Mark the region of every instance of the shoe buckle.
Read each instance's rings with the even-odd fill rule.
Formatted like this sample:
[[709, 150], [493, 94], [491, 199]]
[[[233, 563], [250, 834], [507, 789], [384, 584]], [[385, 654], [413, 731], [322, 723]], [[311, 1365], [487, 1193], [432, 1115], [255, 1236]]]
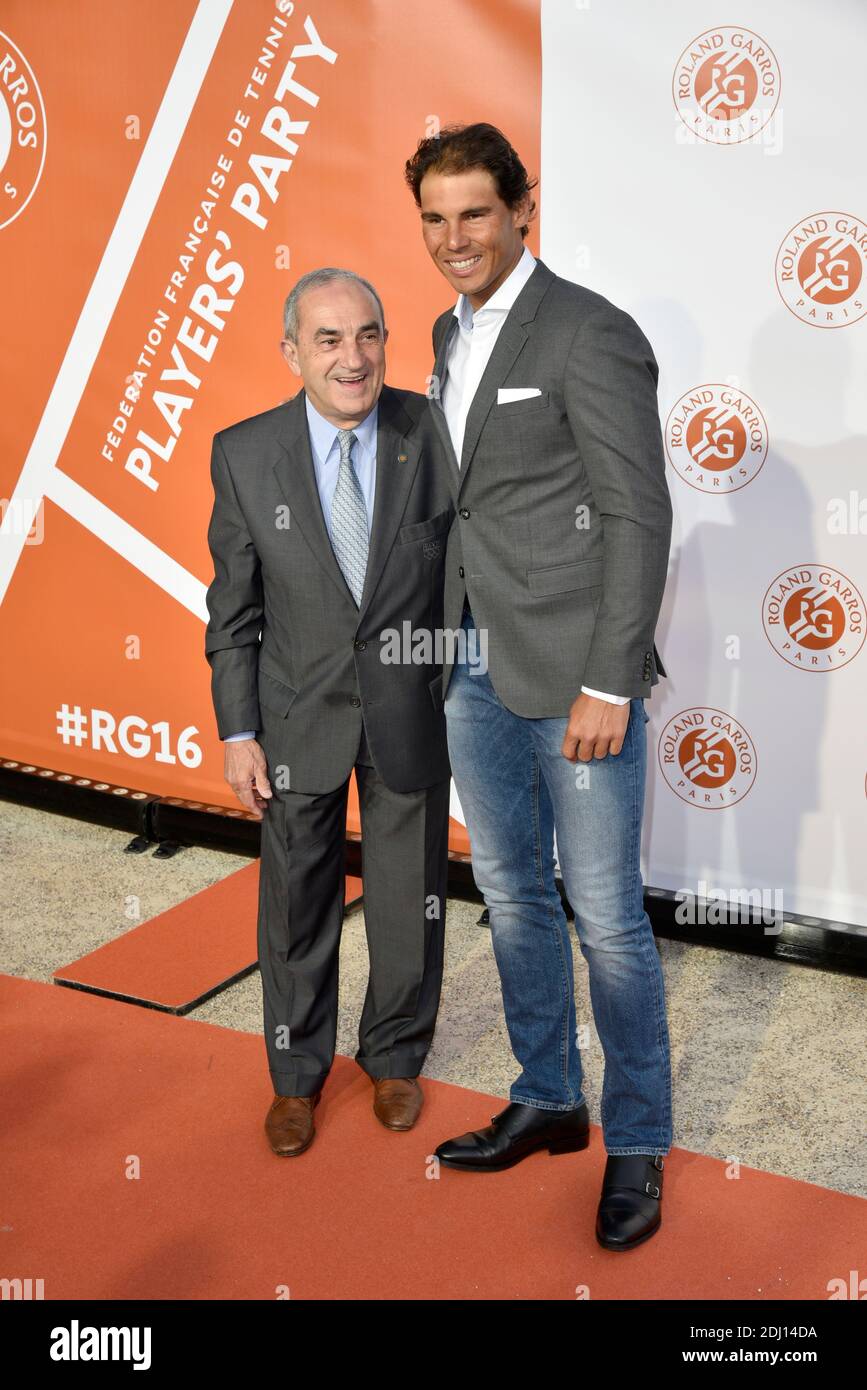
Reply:
[[653, 1166], [659, 1171], [663, 1171], [663, 1160], [661, 1156], [657, 1155], [653, 1157], [652, 1162]]
[[645, 1193], [653, 1198], [658, 1199], [660, 1194], [659, 1188], [655, 1186], [652, 1186], [650, 1182], [646, 1182], [645, 1187]]

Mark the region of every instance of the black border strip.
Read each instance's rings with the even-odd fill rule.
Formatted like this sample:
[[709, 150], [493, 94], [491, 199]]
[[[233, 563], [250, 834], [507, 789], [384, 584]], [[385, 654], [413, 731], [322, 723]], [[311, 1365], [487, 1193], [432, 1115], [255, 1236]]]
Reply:
[[[252, 858], [259, 856], [260, 822], [243, 810], [234, 811], [205, 803], [165, 797], [0, 756], [0, 798], [129, 831], [150, 841], [166, 841], [185, 846], [199, 845]], [[801, 914], [785, 913], [770, 925], [757, 914], [742, 922], [684, 924], [679, 921], [680, 897], [669, 890], [645, 887], [644, 904], [656, 936], [858, 976], [867, 975], [867, 926], [835, 922]], [[449, 896], [483, 903], [467, 856], [449, 853]], [[347, 873], [361, 876], [360, 836], [347, 836]], [[246, 969], [180, 1010], [164, 1010], [176, 1013], [187, 1012], [250, 972]], [[561, 896], [568, 915], [573, 915], [560, 883]], [[127, 1001], [158, 1009], [163, 1007], [136, 999]], [[56, 981], [68, 987], [87, 989], [70, 981]]]

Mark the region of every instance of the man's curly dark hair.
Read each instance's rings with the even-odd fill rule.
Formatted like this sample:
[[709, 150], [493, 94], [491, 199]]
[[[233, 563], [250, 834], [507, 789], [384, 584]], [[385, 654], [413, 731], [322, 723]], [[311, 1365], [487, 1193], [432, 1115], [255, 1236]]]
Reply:
[[[442, 128], [439, 135], [421, 139], [414, 154], [405, 164], [405, 179], [413, 194], [417, 206], [421, 206], [420, 187], [423, 177], [430, 172], [453, 174], [476, 168], [486, 169], [491, 175], [500, 198], [509, 208], [515, 208], [526, 194], [536, 187], [538, 179], [529, 180], [525, 166], [503, 133], [491, 124], [481, 122], [468, 125], [454, 124]], [[531, 200], [528, 224], [520, 228], [522, 237], [526, 236], [537, 204]]]

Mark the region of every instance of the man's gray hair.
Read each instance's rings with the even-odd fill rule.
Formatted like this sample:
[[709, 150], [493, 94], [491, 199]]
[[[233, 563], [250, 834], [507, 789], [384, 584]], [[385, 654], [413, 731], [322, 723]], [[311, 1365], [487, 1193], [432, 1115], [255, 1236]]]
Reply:
[[383, 333], [385, 329], [384, 311], [381, 299], [373, 285], [367, 280], [350, 270], [332, 267], [323, 267], [307, 273], [299, 279], [285, 300], [283, 316], [283, 337], [297, 343], [299, 308], [300, 299], [307, 290], [320, 287], [339, 279], [355, 281], [370, 292], [378, 306]]

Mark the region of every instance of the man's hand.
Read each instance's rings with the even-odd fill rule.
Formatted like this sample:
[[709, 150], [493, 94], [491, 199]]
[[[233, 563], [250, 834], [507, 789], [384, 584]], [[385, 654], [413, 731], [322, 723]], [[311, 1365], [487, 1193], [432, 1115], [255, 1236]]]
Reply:
[[244, 807], [258, 819], [262, 819], [265, 808], [273, 794], [267, 775], [267, 763], [262, 749], [255, 739], [232, 740], [225, 744], [225, 778]]
[[630, 703], [616, 704], [581, 692], [572, 704], [568, 724], [561, 751], [564, 757], [571, 762], [603, 758], [609, 754], [616, 755], [621, 751], [629, 719]]

